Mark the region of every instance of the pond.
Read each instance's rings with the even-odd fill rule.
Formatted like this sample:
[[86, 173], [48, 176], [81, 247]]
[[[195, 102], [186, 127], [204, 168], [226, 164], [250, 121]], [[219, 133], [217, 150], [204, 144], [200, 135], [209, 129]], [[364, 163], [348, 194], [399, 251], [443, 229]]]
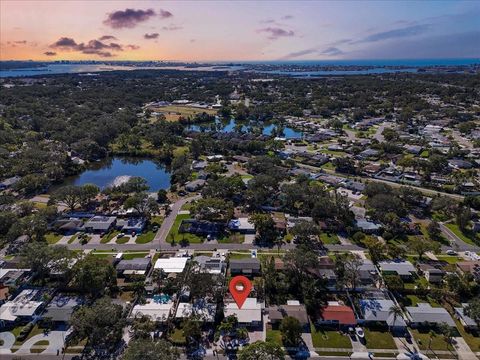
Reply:
[[103, 189], [112, 185], [121, 183], [129, 178], [135, 176], [144, 178], [150, 187], [149, 191], [157, 191], [161, 189], [168, 189], [170, 186], [170, 174], [164, 166], [149, 159], [124, 157], [113, 157], [94, 163], [85, 171], [79, 175], [67, 180], [67, 184], [82, 185], [87, 183], [91, 183], [96, 185]]
[[[214, 123], [191, 124], [187, 126], [187, 130], [194, 131], [206, 131], [204, 132], [212, 131], [213, 128], [221, 132], [228, 133], [236, 131], [245, 132], [251, 132], [256, 127], [261, 127], [263, 135], [272, 135], [272, 133], [277, 127], [277, 125], [269, 123], [240, 122], [238, 122], [233, 118], [228, 121], [223, 121], [218, 118]], [[303, 133], [292, 128], [287, 126], [283, 127], [283, 136], [288, 139], [299, 139], [303, 137]]]

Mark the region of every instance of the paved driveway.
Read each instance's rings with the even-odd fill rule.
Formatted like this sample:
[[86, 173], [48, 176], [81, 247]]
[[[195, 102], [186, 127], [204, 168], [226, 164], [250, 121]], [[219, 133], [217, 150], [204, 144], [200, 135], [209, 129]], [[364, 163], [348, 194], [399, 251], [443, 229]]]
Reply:
[[3, 342], [3, 343], [0, 347], [0, 354], [10, 354], [11, 352], [10, 348], [14, 345], [15, 341], [15, 337], [13, 333], [9, 332], [1, 332], [0, 334], [0, 338]]
[[45, 350], [41, 354], [57, 354], [57, 349], [60, 353], [64, 345], [64, 337], [66, 336], [66, 332], [62, 331], [52, 331], [47, 334], [39, 334], [32, 337], [23, 343], [23, 345], [17, 350], [16, 354], [27, 354], [31, 353], [31, 349], [37, 342], [42, 341], [48, 341], [49, 343]]

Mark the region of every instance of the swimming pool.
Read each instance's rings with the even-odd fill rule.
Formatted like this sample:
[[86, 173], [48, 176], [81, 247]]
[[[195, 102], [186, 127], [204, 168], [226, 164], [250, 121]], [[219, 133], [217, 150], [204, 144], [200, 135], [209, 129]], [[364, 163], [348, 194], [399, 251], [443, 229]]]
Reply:
[[158, 295], [154, 295], [153, 297], [153, 301], [156, 303], [165, 304], [171, 301], [171, 296], [170, 296], [166, 294], [160, 294]]

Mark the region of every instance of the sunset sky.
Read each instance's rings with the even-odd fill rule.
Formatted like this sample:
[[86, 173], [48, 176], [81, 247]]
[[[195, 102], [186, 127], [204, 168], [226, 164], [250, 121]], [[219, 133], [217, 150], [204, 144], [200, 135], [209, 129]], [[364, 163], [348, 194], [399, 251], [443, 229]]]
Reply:
[[218, 60], [258, 60], [435, 58], [480, 57], [480, 1], [253, 1], [67, 1], [44, 1], [0, 0], [0, 60], [22, 59], [45, 60], [76, 59], [213, 61]]

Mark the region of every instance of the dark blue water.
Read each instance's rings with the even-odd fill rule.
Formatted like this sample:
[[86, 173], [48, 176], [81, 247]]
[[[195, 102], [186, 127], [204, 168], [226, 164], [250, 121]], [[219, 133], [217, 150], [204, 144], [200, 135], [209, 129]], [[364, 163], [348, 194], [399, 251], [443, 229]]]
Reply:
[[[237, 131], [245, 133], [252, 132], [254, 129], [254, 124], [250, 123], [239, 123], [238, 126], [236, 120], [232, 118], [229, 122], [225, 123], [218, 119], [214, 123], [194, 124], [187, 126], [187, 130], [194, 131], [203, 132], [201, 131], [208, 132], [215, 130], [220, 132], [227, 133]], [[283, 131], [283, 137], [290, 139], [298, 139], [303, 137], [303, 133], [294, 129], [289, 127], [285, 127]], [[265, 135], [270, 136], [276, 128], [276, 125], [272, 124], [264, 124], [262, 127], [262, 134]]]
[[147, 159], [129, 158], [121, 158], [115, 157], [94, 164], [87, 170], [78, 176], [66, 182], [76, 185], [82, 185], [88, 183], [92, 183], [103, 189], [110, 186], [123, 177], [128, 176], [132, 176], [141, 177], [145, 179], [150, 187], [149, 191], [157, 191], [161, 189], [168, 189], [170, 186], [170, 175], [163, 166]]
[[[415, 72], [417, 67], [430, 66], [451, 66], [480, 64], [480, 59], [476, 58], [464, 59], [374, 59], [352, 60], [322, 60], [300, 61], [244, 61], [238, 62], [234, 65], [230, 62], [220, 62], [210, 63], [212, 66], [203, 66], [195, 68], [188, 66], [181, 65], [177, 66], [162, 66], [145, 68], [125, 65], [85, 64], [50, 64], [44, 67], [32, 68], [25, 68], [10, 70], [0, 70], [0, 78], [5, 77], [16, 77], [55, 74], [100, 72], [104, 71], [123, 70], [128, 71], [138, 69], [163, 69], [195, 71], [215, 71], [240, 70], [243, 68], [240, 64], [249, 65], [290, 65], [313, 66], [371, 66], [376, 67], [371, 69], [357, 70], [335, 70], [295, 72], [285, 71], [278, 71], [270, 72], [259, 70], [250, 70], [257, 72], [286, 75], [307, 76], [336, 75], [349, 75], [372, 74], [402, 72]], [[384, 68], [386, 66], [402, 66], [402, 69]], [[219, 67], [214, 64], [224, 64], [224, 66]]]

